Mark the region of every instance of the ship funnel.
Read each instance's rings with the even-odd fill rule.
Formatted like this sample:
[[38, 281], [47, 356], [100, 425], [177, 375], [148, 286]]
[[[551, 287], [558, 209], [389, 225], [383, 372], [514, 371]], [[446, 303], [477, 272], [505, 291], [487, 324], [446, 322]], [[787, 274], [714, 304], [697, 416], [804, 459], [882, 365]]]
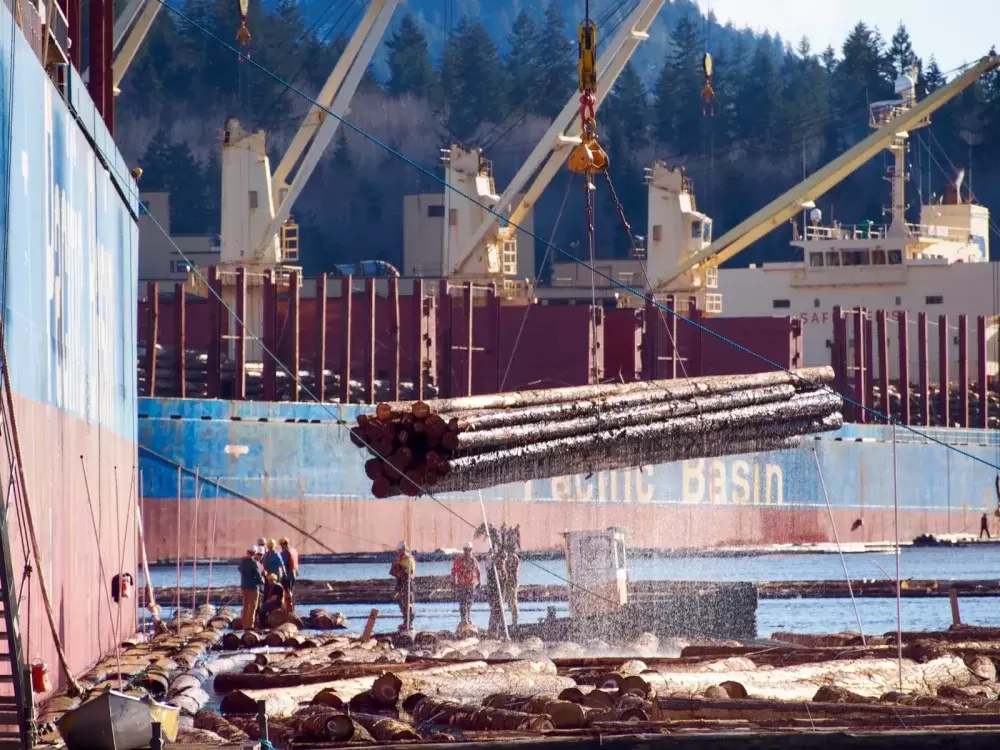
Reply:
[[961, 196], [961, 188], [964, 181], [965, 169], [960, 169], [952, 182], [945, 184], [942, 199], [942, 203], [946, 205], [958, 205], [962, 203]]

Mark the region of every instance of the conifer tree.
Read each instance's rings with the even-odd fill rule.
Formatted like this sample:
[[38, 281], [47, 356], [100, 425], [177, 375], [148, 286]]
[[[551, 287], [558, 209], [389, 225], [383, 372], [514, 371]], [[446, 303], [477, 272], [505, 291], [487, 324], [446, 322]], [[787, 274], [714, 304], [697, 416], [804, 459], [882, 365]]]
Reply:
[[549, 0], [541, 30], [537, 57], [540, 70], [539, 79], [545, 96], [540, 97], [536, 113], [545, 117], [554, 117], [561, 111], [570, 94], [578, 85], [576, 44], [570, 36], [567, 29], [567, 23], [560, 9], [558, 0]]
[[504, 66], [510, 93], [509, 100], [511, 106], [520, 110], [538, 108], [538, 102], [547, 95], [544, 88], [544, 82], [539, 81], [538, 76], [540, 65], [540, 40], [538, 27], [529, 12], [523, 8], [515, 18], [511, 32], [507, 35], [508, 52], [504, 60]]
[[432, 94], [435, 76], [431, 65], [426, 37], [416, 24], [411, 14], [407, 13], [403, 18], [399, 27], [387, 41], [389, 77], [386, 86], [388, 92], [397, 96], [406, 94], [418, 97], [429, 98]]
[[655, 87], [655, 105], [656, 129], [659, 141], [673, 145], [675, 151], [685, 154], [698, 153], [701, 141], [702, 109], [701, 93], [703, 86], [702, 61], [704, 53], [704, 46], [700, 31], [699, 21], [689, 12], [681, 16], [671, 34], [671, 48]]

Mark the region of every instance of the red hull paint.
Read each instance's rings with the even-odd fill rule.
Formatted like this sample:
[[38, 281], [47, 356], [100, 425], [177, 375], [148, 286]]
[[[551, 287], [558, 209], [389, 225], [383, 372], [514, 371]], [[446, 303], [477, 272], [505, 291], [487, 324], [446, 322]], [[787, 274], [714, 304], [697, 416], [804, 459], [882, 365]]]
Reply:
[[[82, 673], [115, 648], [117, 642], [136, 631], [135, 606], [120, 607], [110, 599], [110, 580], [120, 567], [137, 579], [135, 509], [137, 455], [134, 443], [42, 403], [15, 396], [15, 412], [37, 540], [60, 637], [74, 675]], [[33, 571], [30, 587], [21, 600], [19, 615], [25, 657], [29, 662], [39, 659], [46, 663], [55, 689], [60, 667], [39, 587], [39, 571]], [[11, 509], [9, 529], [16, 590], [20, 589], [25, 560], [17, 518]], [[84, 462], [94, 511], [92, 517], [84, 481]], [[5, 455], [0, 472], [6, 487], [8, 462]], [[100, 543], [95, 536], [95, 519]]]
[[[527, 549], [546, 549], [562, 547], [561, 531], [592, 530], [618, 525], [628, 528], [631, 547], [677, 549], [835, 541], [826, 507], [667, 505], [526, 502], [514, 499], [486, 504], [491, 523], [521, 524], [522, 544]], [[483, 521], [478, 504], [427, 500], [326, 499], [290, 500], [268, 499], [267, 507], [308, 531], [336, 552], [372, 552], [393, 548], [402, 539], [418, 549], [456, 548], [472, 538], [472, 529]], [[196, 553], [199, 557], [238, 557], [255, 538], [288, 536], [304, 555], [329, 552], [264, 512], [234, 498], [200, 503], [197, 516], [198, 542], [194, 549], [194, 503], [185, 499], [180, 505], [181, 555], [188, 560]], [[145, 498], [143, 509], [150, 560], [169, 560], [177, 557], [178, 504], [175, 498]], [[892, 509], [833, 510], [841, 542], [884, 542], [895, 538]], [[951, 510], [901, 512], [899, 538], [908, 541], [923, 533], [978, 529], [977, 511]], [[858, 517], [864, 519], [863, 527], [852, 533], [851, 526]], [[217, 514], [215, 535], [209, 536], [213, 515]]]

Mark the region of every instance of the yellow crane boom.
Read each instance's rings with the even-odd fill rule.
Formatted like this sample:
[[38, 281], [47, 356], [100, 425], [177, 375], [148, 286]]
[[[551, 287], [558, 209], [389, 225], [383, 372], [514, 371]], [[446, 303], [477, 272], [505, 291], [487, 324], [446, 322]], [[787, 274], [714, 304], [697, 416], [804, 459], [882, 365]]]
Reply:
[[985, 56], [957, 77], [876, 130], [863, 140], [809, 177], [774, 200], [713, 242], [706, 248], [681, 262], [664, 278], [660, 279], [655, 292], [666, 291], [670, 283], [694, 269], [718, 265], [731, 258], [802, 210], [803, 204], [814, 200], [827, 192], [890, 144], [897, 135], [924, 121], [934, 112], [985, 74], [1000, 67], [1000, 56]]

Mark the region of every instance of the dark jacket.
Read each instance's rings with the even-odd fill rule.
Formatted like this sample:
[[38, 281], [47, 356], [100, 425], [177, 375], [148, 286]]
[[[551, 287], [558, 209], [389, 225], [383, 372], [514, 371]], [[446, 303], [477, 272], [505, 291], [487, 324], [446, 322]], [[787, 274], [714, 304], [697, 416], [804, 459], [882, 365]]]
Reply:
[[241, 589], [246, 590], [257, 590], [263, 587], [264, 581], [259, 564], [253, 558], [242, 558], [239, 564], [240, 582]]

